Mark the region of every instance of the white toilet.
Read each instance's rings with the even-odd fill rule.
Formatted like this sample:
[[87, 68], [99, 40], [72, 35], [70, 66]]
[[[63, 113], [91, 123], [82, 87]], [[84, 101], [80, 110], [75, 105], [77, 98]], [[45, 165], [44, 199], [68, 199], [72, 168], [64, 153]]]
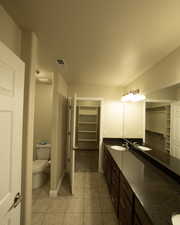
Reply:
[[46, 144], [42, 145], [41, 144], [37, 144], [36, 146], [37, 156], [37, 160], [33, 161], [33, 175], [32, 179], [33, 185], [32, 184], [33, 188], [34, 189], [38, 188], [44, 184], [48, 177], [48, 173], [47, 171], [49, 170], [50, 164], [49, 165], [50, 155], [51, 146], [50, 144]]

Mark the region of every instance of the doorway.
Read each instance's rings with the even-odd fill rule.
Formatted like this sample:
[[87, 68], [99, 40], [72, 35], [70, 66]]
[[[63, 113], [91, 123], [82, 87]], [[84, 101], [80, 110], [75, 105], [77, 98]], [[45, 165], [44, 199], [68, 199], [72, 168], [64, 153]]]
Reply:
[[36, 85], [35, 106], [34, 129], [34, 147], [33, 151], [32, 174], [32, 200], [33, 212], [36, 213], [38, 209], [37, 203], [40, 198], [44, 197], [49, 198], [50, 187], [51, 155], [51, 147], [52, 113], [52, 92], [53, 88], [52, 81], [52, 76], [45, 79], [40, 78], [36, 77]]
[[80, 98], [82, 99], [77, 98], [76, 113], [76, 134], [75, 132], [76, 140], [75, 162], [75, 172], [97, 172], [99, 167], [99, 158], [100, 136], [100, 128], [101, 106], [101, 101], [97, 100], [85, 99]]

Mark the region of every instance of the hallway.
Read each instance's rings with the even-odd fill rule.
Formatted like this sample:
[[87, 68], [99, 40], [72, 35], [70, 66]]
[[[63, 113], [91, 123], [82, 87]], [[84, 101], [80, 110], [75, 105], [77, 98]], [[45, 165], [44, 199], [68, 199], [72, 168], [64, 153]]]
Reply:
[[32, 225], [117, 225], [118, 223], [114, 213], [114, 211], [105, 181], [103, 175], [96, 173], [81, 173], [79, 172], [75, 174], [75, 195], [71, 196], [68, 190], [68, 183], [66, 179], [64, 179], [58, 198], [54, 199], [48, 198], [48, 184], [40, 189], [33, 191], [33, 206]]

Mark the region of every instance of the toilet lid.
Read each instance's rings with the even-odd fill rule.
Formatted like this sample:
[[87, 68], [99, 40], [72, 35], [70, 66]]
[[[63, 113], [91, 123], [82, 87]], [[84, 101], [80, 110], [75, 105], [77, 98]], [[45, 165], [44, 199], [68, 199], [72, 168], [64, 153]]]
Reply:
[[48, 163], [48, 161], [46, 160], [36, 160], [34, 161], [33, 162], [33, 173], [36, 173], [41, 172], [47, 167]]

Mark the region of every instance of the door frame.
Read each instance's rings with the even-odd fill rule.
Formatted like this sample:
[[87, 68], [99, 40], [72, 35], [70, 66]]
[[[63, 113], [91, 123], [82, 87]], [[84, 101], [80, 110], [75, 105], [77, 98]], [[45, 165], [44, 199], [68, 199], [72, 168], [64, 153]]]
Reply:
[[98, 165], [98, 172], [101, 173], [103, 172], [102, 167], [102, 157], [103, 151], [102, 147], [103, 139], [103, 131], [102, 133], [103, 127], [103, 123], [104, 117], [103, 119], [104, 111], [104, 98], [96, 97], [98, 98], [94, 97], [95, 98], [91, 97], [78, 97], [76, 98], [77, 102], [79, 100], [92, 101], [96, 101], [100, 102], [100, 120], [99, 135], [99, 150]]
[[23, 39], [22, 37], [23, 45], [22, 51], [24, 56], [22, 58], [25, 63], [26, 67], [25, 72], [25, 86], [24, 90], [25, 90], [23, 121], [23, 149], [26, 149], [26, 151], [23, 151], [23, 159], [22, 161], [24, 170], [22, 170], [22, 192], [24, 196], [24, 200], [22, 204], [21, 224], [31, 225], [32, 215], [32, 164], [33, 158], [34, 136], [34, 123], [35, 101], [36, 79], [35, 75], [37, 68], [37, 51], [36, 53], [37, 48], [38, 40], [35, 33], [26, 31], [28, 32], [23, 32]]

